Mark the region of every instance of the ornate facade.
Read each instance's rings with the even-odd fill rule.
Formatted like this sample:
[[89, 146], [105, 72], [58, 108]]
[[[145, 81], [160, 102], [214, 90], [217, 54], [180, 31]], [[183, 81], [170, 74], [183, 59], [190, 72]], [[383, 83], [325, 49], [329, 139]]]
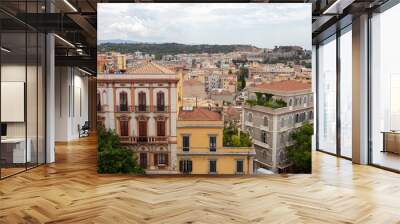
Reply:
[[140, 166], [146, 169], [146, 173], [162, 174], [163, 173], [175, 173], [177, 169], [176, 164], [176, 131], [177, 109], [177, 84], [179, 79], [174, 72], [164, 67], [147, 60], [141, 65], [128, 70], [125, 74], [98, 74], [97, 78], [98, 86], [97, 98], [98, 122], [104, 124], [106, 128], [114, 129], [119, 135], [122, 143], [126, 145], [133, 150], [136, 154], [137, 161]]

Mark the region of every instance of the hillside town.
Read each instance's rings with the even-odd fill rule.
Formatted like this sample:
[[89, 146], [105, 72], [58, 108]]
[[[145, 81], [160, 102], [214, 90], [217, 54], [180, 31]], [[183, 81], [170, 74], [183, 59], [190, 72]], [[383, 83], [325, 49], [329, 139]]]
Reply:
[[313, 96], [311, 88], [311, 51], [295, 46], [277, 46], [272, 49], [251, 47], [226, 53], [201, 53], [156, 55], [156, 53], [136, 51], [129, 53], [121, 53], [113, 51], [98, 52], [97, 59], [97, 113], [97, 122], [109, 129], [115, 130], [124, 145], [134, 151], [137, 162], [148, 174], [250, 174], [283, 173], [291, 172], [293, 163], [288, 157], [288, 148], [294, 144], [290, 136], [304, 124], [313, 122]]

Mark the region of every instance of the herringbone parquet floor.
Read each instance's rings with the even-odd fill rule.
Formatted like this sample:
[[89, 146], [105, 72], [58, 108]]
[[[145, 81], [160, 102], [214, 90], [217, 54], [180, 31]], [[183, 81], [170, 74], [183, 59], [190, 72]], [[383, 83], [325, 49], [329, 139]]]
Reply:
[[139, 177], [124, 175], [98, 175], [95, 168], [96, 158], [96, 139], [93, 137], [65, 145], [57, 145], [57, 163], [40, 167], [10, 178], [0, 181], [0, 223], [175, 223], [312, 223], [400, 223], [400, 175], [367, 166], [353, 165], [348, 161], [317, 152], [313, 154], [313, 175], [298, 175], [255, 177], [216, 177], [212, 178], [202, 177]]

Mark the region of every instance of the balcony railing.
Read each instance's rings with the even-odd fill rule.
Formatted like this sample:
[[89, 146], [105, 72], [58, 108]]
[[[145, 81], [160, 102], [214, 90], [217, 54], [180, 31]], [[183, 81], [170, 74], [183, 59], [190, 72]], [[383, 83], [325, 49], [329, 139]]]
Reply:
[[[139, 112], [146, 113], [147, 113], [151, 111], [158, 113], [165, 113], [169, 112], [169, 106], [154, 106], [140, 105], [136, 106], [120, 105], [116, 105], [114, 111], [117, 112], [136, 112], [141, 113]], [[97, 111], [99, 112], [103, 112], [104, 110], [103, 105], [101, 108], [97, 107]]]
[[115, 106], [115, 112], [133, 112], [133, 106], [123, 105], [119, 105]]
[[166, 136], [120, 136], [120, 142], [123, 144], [135, 144], [142, 143], [149, 144], [167, 144], [168, 142], [168, 137]]
[[137, 105], [139, 106], [135, 106], [135, 112], [150, 112], [150, 107], [145, 105]]
[[158, 105], [154, 106], [154, 111], [158, 113], [164, 113], [168, 112], [168, 108], [169, 110], [168, 106], [161, 106]]

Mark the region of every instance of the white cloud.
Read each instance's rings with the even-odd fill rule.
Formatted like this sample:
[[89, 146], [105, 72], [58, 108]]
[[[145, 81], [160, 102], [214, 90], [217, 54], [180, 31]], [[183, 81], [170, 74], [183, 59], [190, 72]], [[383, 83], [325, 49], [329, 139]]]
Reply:
[[102, 40], [111, 39], [126, 39], [145, 42], [167, 42], [225, 44], [254, 44], [260, 47], [270, 47], [276, 45], [299, 45], [311, 49], [311, 4], [272, 4], [258, 3], [232, 4], [222, 3], [204, 4], [194, 4], [138, 3], [108, 3], [98, 5], [98, 38]]

